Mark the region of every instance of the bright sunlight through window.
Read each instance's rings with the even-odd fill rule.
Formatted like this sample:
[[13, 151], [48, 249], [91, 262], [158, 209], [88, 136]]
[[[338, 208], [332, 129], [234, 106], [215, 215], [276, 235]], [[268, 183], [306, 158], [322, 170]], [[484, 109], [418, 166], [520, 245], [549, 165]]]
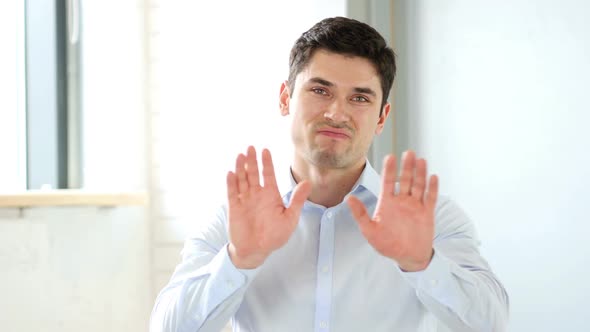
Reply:
[[12, 1], [1, 1], [0, 6], [0, 41], [2, 45], [0, 57], [0, 105], [0, 190], [5, 192], [22, 190], [26, 189], [25, 143], [24, 78], [24, 5], [22, 0], [14, 0]]

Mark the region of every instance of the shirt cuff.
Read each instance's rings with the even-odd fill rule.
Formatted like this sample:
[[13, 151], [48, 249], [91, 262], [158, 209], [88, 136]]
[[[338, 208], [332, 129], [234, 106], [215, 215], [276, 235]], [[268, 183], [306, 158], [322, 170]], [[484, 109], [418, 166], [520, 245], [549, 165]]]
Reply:
[[238, 289], [249, 285], [257, 273], [259, 268], [250, 270], [246, 269], [238, 269], [232, 262], [228, 252], [228, 244], [225, 244], [211, 262], [209, 270], [212, 277], [211, 280], [215, 280], [215, 283], [220, 283], [218, 289], [225, 289], [226, 296], [232, 293]]
[[243, 275], [246, 279], [246, 283], [248, 284], [252, 281], [259, 271], [260, 270], [260, 266], [256, 268], [252, 269], [241, 269], [236, 267], [229, 256], [229, 243], [225, 245], [223, 249], [225, 258], [234, 269]]
[[200, 317], [205, 317], [221, 303], [241, 289], [245, 289], [252, 281], [257, 271], [258, 270], [243, 270], [237, 269], [231, 260], [228, 253], [226, 244], [212, 260], [208, 266], [208, 271], [210, 275], [209, 280], [210, 285], [205, 290], [202, 295], [203, 303]]
[[457, 276], [453, 272], [455, 263], [435, 250], [435, 252], [430, 263], [425, 270], [414, 272], [405, 272], [400, 269], [403, 277], [416, 291], [418, 297], [425, 294], [435, 299], [460, 314], [464, 313], [469, 307], [470, 303], [469, 299], [464, 293], [461, 288]]
[[243, 270], [237, 269], [231, 260], [228, 253], [226, 244], [215, 256], [207, 266], [209, 275], [208, 282], [209, 286], [205, 287], [201, 296], [201, 304], [199, 307], [199, 312], [193, 314], [193, 319], [192, 326], [200, 327], [210, 314], [222, 303], [242, 289], [246, 289], [248, 285], [252, 282], [257, 270]]

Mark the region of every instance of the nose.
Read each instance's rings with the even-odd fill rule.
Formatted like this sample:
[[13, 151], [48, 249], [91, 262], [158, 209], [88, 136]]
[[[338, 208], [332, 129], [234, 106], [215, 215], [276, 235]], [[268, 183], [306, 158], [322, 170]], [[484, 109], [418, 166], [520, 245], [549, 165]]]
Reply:
[[346, 108], [346, 103], [342, 101], [335, 98], [328, 104], [324, 113], [324, 118], [329, 119], [336, 123], [343, 123], [349, 121], [349, 116], [348, 112]]

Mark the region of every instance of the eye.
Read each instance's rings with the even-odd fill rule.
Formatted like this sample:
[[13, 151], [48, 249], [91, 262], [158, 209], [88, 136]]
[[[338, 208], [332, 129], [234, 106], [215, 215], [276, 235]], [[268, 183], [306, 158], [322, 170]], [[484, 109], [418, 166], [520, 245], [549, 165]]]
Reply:
[[352, 99], [352, 101], [357, 102], [366, 103], [364, 102], [369, 102], [369, 99], [364, 96], [354, 96]]
[[328, 93], [325, 89], [321, 88], [319, 88], [315, 87], [310, 90], [312, 91], [316, 94], [325, 95], [329, 94]]

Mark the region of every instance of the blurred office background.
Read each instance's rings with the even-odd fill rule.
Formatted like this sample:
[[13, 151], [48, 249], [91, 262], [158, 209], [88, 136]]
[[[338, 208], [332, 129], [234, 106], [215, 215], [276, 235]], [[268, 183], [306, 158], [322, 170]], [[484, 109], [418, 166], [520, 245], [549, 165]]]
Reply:
[[206, 221], [225, 197], [225, 173], [232, 168], [234, 157], [250, 144], [271, 149], [277, 167], [288, 167], [291, 155], [287, 121], [278, 114], [279, 84], [287, 78], [289, 49], [300, 33], [325, 16], [350, 16], [374, 25], [389, 39], [398, 56], [398, 74], [391, 99], [394, 109], [386, 129], [371, 148], [370, 159], [379, 170], [384, 154], [413, 149], [429, 161], [430, 169], [441, 177], [442, 192], [453, 197], [475, 222], [482, 243], [481, 250], [510, 294], [511, 331], [581, 331], [587, 328], [590, 267], [585, 265], [590, 249], [586, 242], [590, 210], [590, 103], [587, 92], [590, 73], [590, 4], [582, 0], [447, 1], [355, 0], [248, 1], [110, 0], [13, 0], [0, 3], [0, 301], [0, 331], [146, 331], [153, 300], [179, 262], [183, 239]]

